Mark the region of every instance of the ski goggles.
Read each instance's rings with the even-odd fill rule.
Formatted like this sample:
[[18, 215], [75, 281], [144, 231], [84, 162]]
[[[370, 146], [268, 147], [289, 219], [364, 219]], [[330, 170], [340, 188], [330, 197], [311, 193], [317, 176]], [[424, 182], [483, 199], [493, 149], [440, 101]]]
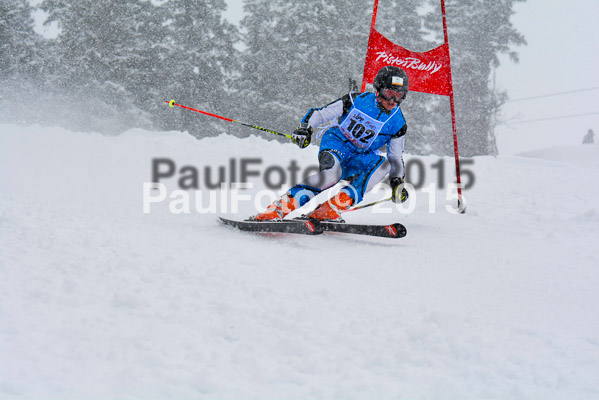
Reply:
[[386, 88], [379, 91], [379, 96], [388, 101], [394, 100], [397, 104], [398, 103], [403, 99], [404, 95], [404, 93], [400, 91], [396, 91], [392, 89]]

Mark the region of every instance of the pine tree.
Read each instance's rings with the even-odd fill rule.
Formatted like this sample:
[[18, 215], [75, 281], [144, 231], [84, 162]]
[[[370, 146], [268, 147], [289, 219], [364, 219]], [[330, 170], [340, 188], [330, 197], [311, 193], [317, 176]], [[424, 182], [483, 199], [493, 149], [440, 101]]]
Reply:
[[41, 36], [34, 31], [33, 9], [27, 0], [0, 0], [0, 120], [21, 123], [32, 123], [44, 121], [32, 100], [38, 99], [40, 91], [44, 86], [45, 75], [47, 71], [44, 58], [46, 43]]
[[[511, 46], [525, 44], [524, 38], [515, 29], [510, 21], [515, 3], [526, 0], [446, 0], [447, 21], [450, 46], [460, 153], [465, 156], [485, 154], [497, 154], [494, 132], [495, 126], [495, 118], [506, 95], [492, 88], [492, 71], [499, 66], [499, 54], [506, 53], [517, 62], [517, 54]], [[428, 17], [427, 26], [436, 33], [437, 38], [442, 38], [442, 21], [438, 0], [430, 0], [436, 8]], [[439, 110], [437, 115], [442, 115], [448, 111]], [[450, 118], [448, 113], [444, 119]]]
[[355, 1], [350, 2], [319, 0], [301, 0], [290, 2], [283, 0], [246, 0], [245, 7], [247, 15], [241, 23], [245, 33], [244, 43], [247, 47], [243, 55], [243, 66], [238, 85], [240, 95], [246, 102], [244, 118], [251, 122], [267, 124], [275, 130], [292, 131], [309, 108], [323, 106], [348, 92], [348, 78], [360, 81], [367, 42], [369, 21], [371, 9], [363, 6], [363, 2]]
[[421, 52], [429, 50], [435, 44], [426, 39], [428, 32], [424, 26], [424, 14], [421, 10], [423, 4], [421, 0], [382, 0], [379, 4], [379, 10], [377, 14], [376, 29], [393, 42], [413, 51]]
[[9, 78], [14, 79], [17, 77], [30, 77], [38, 72], [40, 67], [38, 48], [41, 42], [41, 37], [34, 32], [34, 22], [32, 16], [32, 8], [27, 0], [0, 0], [0, 81], [4, 81]]
[[[174, 99], [181, 104], [185, 104], [215, 113], [227, 115], [236, 110], [239, 100], [230, 95], [229, 81], [233, 79], [238, 63], [238, 52], [234, 46], [239, 40], [239, 34], [236, 27], [223, 19], [222, 14], [226, 6], [223, 0], [214, 1], [194, 0], [169, 0], [161, 6], [161, 11], [166, 27], [165, 47], [166, 51], [166, 66], [164, 80], [158, 85], [164, 88], [163, 96], [168, 100]], [[161, 112], [162, 126], [172, 129], [184, 129], [199, 137], [215, 135], [223, 131], [222, 123], [194, 113], [173, 113], [171, 109]]]
[[156, 59], [151, 53], [154, 40], [160, 39], [159, 22], [151, 18], [155, 8], [149, 0], [107, 0], [99, 2], [94, 0], [44, 0], [40, 7], [50, 15], [45, 23], [57, 22], [60, 29], [60, 33], [55, 44], [56, 70], [53, 77], [56, 87], [62, 90], [62, 95], [74, 100], [73, 118], [77, 114], [77, 129], [96, 129], [113, 133], [134, 126], [150, 126], [150, 114], [138, 107], [144, 95], [144, 91], [151, 83], [150, 71]]

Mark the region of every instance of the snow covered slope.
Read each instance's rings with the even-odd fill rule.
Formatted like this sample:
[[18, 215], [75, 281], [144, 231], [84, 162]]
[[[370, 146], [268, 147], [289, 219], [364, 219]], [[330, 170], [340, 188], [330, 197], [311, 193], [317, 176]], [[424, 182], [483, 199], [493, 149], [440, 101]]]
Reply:
[[[152, 158], [171, 158], [179, 168], [192, 165], [203, 175], [205, 167], [227, 169], [232, 160], [262, 158], [261, 170], [295, 160], [302, 171], [316, 162], [317, 147], [302, 149], [253, 137], [244, 140], [225, 135], [198, 141], [182, 133], [134, 130], [117, 137], [69, 132], [59, 128], [0, 126], [0, 399], [17, 399], [584, 399], [599, 398], [599, 300], [598, 211], [599, 146], [542, 150], [526, 156], [476, 158], [470, 168], [475, 174], [475, 185], [466, 192], [468, 213], [458, 216], [447, 211], [446, 189], [434, 190], [435, 202], [430, 202], [431, 193], [415, 192], [414, 212], [406, 214], [388, 205], [374, 213], [369, 209], [346, 214], [348, 221], [404, 222], [409, 236], [396, 240], [329, 234], [312, 237], [286, 235], [262, 236], [238, 232], [218, 224], [216, 213], [172, 213], [168, 207], [181, 211], [180, 204], [152, 203], [150, 213], [143, 213], [143, 183], [151, 180]], [[427, 183], [436, 180], [435, 157], [423, 157]], [[235, 216], [241, 219], [255, 212], [253, 203], [245, 200]], [[252, 177], [254, 188], [242, 194], [254, 194], [265, 187], [262, 177]], [[169, 194], [178, 188], [177, 177], [165, 181]], [[211, 195], [200, 176], [201, 199]], [[444, 158], [445, 173], [451, 178], [452, 161]], [[219, 205], [224, 193], [217, 191]]]

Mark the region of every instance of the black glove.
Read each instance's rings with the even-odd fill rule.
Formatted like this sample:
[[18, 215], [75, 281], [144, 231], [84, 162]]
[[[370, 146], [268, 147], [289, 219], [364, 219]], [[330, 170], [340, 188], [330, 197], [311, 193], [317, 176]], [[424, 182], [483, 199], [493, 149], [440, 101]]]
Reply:
[[305, 148], [310, 144], [311, 140], [311, 136], [313, 131], [311, 127], [306, 123], [301, 123], [299, 127], [294, 131], [292, 135], [292, 142], [299, 146], [301, 148]]
[[403, 185], [405, 181], [400, 177], [394, 177], [390, 180], [392, 191], [392, 201], [395, 203], [402, 203], [407, 200], [409, 196], [408, 192]]

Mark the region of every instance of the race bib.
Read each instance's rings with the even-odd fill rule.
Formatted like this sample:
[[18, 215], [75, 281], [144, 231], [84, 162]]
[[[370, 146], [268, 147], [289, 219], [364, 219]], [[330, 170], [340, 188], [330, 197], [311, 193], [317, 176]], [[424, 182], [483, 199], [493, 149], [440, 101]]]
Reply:
[[379, 121], [362, 112], [354, 107], [345, 119], [339, 126], [345, 137], [353, 143], [357, 147], [361, 149], [365, 149], [369, 148], [381, 130], [385, 122]]

